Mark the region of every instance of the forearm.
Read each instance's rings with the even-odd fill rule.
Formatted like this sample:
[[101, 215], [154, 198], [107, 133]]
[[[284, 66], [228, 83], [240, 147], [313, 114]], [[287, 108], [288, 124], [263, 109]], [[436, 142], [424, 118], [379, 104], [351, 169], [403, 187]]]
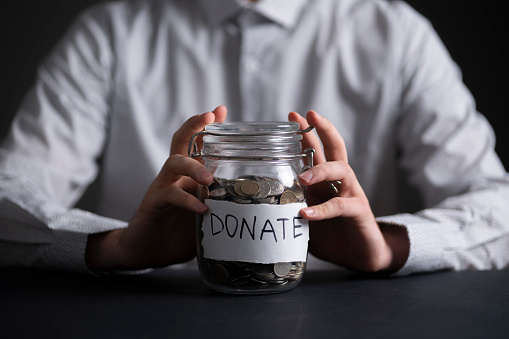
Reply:
[[35, 185], [27, 185], [20, 179], [0, 175], [0, 233], [0, 266], [17, 266], [69, 271], [88, 272], [85, 263], [85, 251], [88, 234], [103, 232], [125, 227], [125, 222], [103, 217], [81, 210], [68, 208], [59, 204], [41, 190], [37, 189]]
[[509, 255], [506, 248], [509, 243], [509, 211], [507, 207], [509, 200], [509, 175], [499, 180], [486, 181], [484, 185], [479, 185], [461, 195], [448, 198], [436, 207], [423, 210], [415, 214], [402, 214], [378, 218], [378, 222], [405, 226], [410, 244], [408, 260], [396, 274], [401, 275], [406, 275], [414, 273], [444, 270], [464, 270], [471, 269], [482, 270], [503, 268], [509, 266]]

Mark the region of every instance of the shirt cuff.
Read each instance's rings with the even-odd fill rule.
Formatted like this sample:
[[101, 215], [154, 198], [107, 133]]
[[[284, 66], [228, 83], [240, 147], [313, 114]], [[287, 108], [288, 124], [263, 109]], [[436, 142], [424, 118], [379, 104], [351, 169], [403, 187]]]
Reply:
[[410, 245], [409, 256], [406, 262], [402, 268], [393, 274], [395, 276], [405, 276], [410, 274], [437, 271], [445, 269], [443, 259], [444, 251], [446, 247], [446, 237], [437, 229], [437, 225], [427, 220], [411, 214], [398, 214], [393, 216], [381, 217], [376, 218], [377, 222], [385, 223], [405, 227], [407, 231]]
[[39, 257], [42, 262], [40, 264], [36, 264], [36, 267], [40, 267], [62, 271], [90, 274], [91, 272], [87, 267], [85, 263], [85, 252], [88, 238], [88, 234], [62, 230], [53, 231], [52, 241], [48, 244], [42, 245], [41, 252]]
[[62, 216], [56, 221], [50, 225], [52, 234], [50, 242], [42, 245], [40, 252], [39, 259], [41, 262], [35, 265], [39, 267], [64, 271], [98, 275], [87, 268], [85, 261], [85, 255], [88, 238], [90, 234], [105, 232], [127, 227], [126, 222], [100, 216], [94, 214], [89, 212], [77, 209], [74, 209]]

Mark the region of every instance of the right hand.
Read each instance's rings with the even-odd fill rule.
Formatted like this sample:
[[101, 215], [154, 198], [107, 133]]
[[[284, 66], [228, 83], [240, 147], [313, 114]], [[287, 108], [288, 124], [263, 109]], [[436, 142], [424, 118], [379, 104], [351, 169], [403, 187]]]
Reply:
[[[304, 134], [302, 142], [303, 148], [312, 148], [316, 150], [313, 167], [300, 174], [300, 182], [307, 187], [307, 201], [310, 205], [301, 211], [303, 218], [310, 220], [310, 232], [309, 251], [317, 257], [344, 267], [367, 272], [388, 271], [396, 271], [404, 265], [408, 257], [409, 249], [409, 243], [406, 229], [400, 226], [385, 224], [379, 225], [371, 209], [368, 199], [348, 161], [346, 145], [342, 137], [334, 126], [330, 122], [313, 111], [309, 111], [305, 118], [294, 112], [290, 113], [289, 119], [300, 124], [301, 129], [305, 129], [311, 125], [315, 128], [318, 136], [313, 133]], [[332, 191], [327, 182], [341, 181], [341, 184], [337, 192]]]
[[195, 214], [204, 214], [209, 208], [195, 196], [198, 184], [207, 185], [212, 182], [213, 176], [203, 165], [200, 161], [187, 156], [189, 142], [192, 135], [203, 130], [206, 125], [216, 122], [224, 122], [227, 112], [226, 107], [220, 105], [214, 111], [190, 117], [174, 135], [172, 141], [170, 155], [158, 175], [149, 187], [138, 208], [129, 223], [127, 228], [89, 236], [86, 251], [86, 263], [89, 269], [96, 270], [129, 270], [162, 267], [187, 261], [193, 258], [196, 254], [195, 221]]

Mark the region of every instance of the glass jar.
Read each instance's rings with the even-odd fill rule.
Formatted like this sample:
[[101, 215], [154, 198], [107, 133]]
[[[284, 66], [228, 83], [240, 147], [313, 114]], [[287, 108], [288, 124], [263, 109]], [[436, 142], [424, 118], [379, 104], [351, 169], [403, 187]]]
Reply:
[[[207, 125], [204, 132], [197, 133], [190, 142], [189, 153], [191, 157], [201, 157], [205, 166], [214, 176], [213, 184], [199, 189], [199, 198], [208, 205], [209, 210], [205, 215], [197, 217], [197, 260], [202, 277], [207, 285], [219, 292], [243, 294], [262, 294], [282, 292], [294, 288], [301, 280], [306, 267], [309, 233], [308, 222], [300, 216], [300, 210], [306, 206], [304, 191], [298, 180], [298, 176], [303, 170], [303, 156], [309, 156], [308, 163], [312, 161], [313, 149], [302, 153], [301, 147], [302, 131], [296, 122], [226, 122]], [[194, 140], [203, 134], [203, 147], [199, 154]]]

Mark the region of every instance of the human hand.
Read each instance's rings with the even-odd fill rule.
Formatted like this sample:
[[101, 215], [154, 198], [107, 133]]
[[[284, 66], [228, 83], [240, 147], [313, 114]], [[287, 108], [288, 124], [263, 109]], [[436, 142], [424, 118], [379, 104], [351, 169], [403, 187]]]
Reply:
[[197, 160], [187, 156], [189, 141], [193, 134], [202, 131], [205, 126], [211, 123], [224, 121], [227, 113], [225, 106], [219, 106], [214, 111], [194, 116], [187, 120], [173, 137], [171, 145], [170, 155], [157, 176], [148, 188], [144, 197], [129, 223], [127, 228], [89, 236], [86, 252], [86, 265], [93, 270], [127, 270], [162, 267], [187, 261], [193, 258], [196, 252], [195, 224], [195, 213], [202, 214], [207, 211], [207, 206], [196, 197], [197, 184], [207, 185], [211, 183], [213, 178], [210, 172]]
[[[289, 120], [297, 122], [301, 125], [301, 130], [311, 126], [315, 127], [320, 140], [314, 133], [303, 134], [303, 148], [313, 147], [316, 151], [314, 158], [314, 166], [301, 174], [300, 179], [302, 184], [308, 187], [308, 195], [307, 199], [309, 206], [301, 211], [303, 217], [310, 221], [310, 234], [309, 251], [317, 257], [345, 267], [367, 272], [386, 271], [394, 271], [403, 266], [408, 256], [408, 237], [404, 228], [398, 226], [378, 224], [372, 211], [367, 198], [351, 167], [349, 166], [345, 142], [338, 132], [330, 122], [313, 111], [309, 111], [306, 118], [294, 112], [289, 113]], [[334, 192], [326, 181], [341, 181], [338, 193]], [[323, 151], [319, 141], [323, 143]]]

